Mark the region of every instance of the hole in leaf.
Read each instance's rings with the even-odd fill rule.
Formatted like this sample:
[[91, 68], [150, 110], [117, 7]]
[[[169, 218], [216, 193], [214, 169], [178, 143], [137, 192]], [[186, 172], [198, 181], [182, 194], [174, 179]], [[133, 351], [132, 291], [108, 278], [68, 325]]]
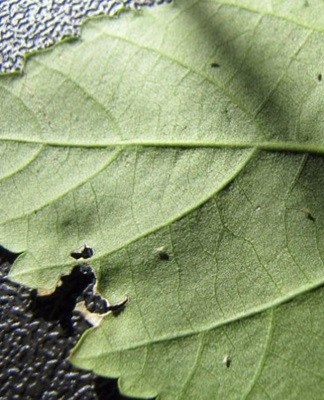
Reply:
[[[95, 385], [97, 397], [98, 400], [130, 400], [130, 398], [123, 395], [119, 393], [116, 382], [118, 382], [116, 380], [107, 378], [100, 377], [98, 376], [95, 380]], [[149, 399], [146, 400], [153, 400], [153, 398]]]
[[21, 253], [14, 253], [10, 251], [4, 247], [0, 245], [0, 264], [4, 263], [5, 262], [9, 262], [11, 265]]
[[108, 311], [110, 311], [116, 316], [120, 314], [124, 309], [126, 304], [128, 303], [129, 299], [126, 295], [126, 298], [120, 302], [113, 305], [109, 305], [108, 307]]
[[86, 259], [90, 258], [94, 255], [94, 251], [93, 248], [92, 248], [86, 244], [84, 244], [81, 248], [73, 251], [69, 254], [75, 259], [79, 259], [81, 258]]
[[[58, 289], [51, 295], [41, 298], [37, 295], [36, 290], [32, 290], [9, 280], [7, 276], [12, 264], [18, 255], [0, 246], [0, 295], [1, 305], [0, 322], [1, 326], [0, 335], [0, 358], [4, 367], [0, 374], [0, 398], [44, 398], [55, 388], [55, 398], [67, 398], [72, 399], [78, 397], [81, 392], [84, 399], [95, 397], [98, 400], [131, 400], [119, 393], [116, 379], [103, 378], [85, 371], [79, 370], [71, 365], [67, 358], [72, 348], [81, 335], [89, 326], [79, 314], [74, 311], [70, 314], [71, 320], [68, 326], [74, 325], [73, 334], [67, 338], [60, 322], [61, 313], [65, 313], [64, 306], [71, 308], [75, 301], [76, 296], [83, 297], [82, 288], [87, 288], [95, 283], [95, 276], [90, 267], [86, 265], [75, 267], [71, 274], [63, 277], [59, 292], [63, 291], [66, 295], [58, 295]], [[45, 310], [39, 312], [40, 318], [36, 318], [35, 298], [39, 304], [47, 306]], [[53, 301], [54, 309], [50, 308], [51, 301], [44, 301], [45, 297], [49, 300], [56, 296], [56, 303], [60, 300], [68, 302], [58, 306]], [[52, 314], [49, 318], [43, 318], [47, 310]], [[21, 372], [15, 377], [11, 376], [13, 370]]]
[[61, 280], [62, 284], [56, 288], [54, 292], [48, 295], [44, 295], [42, 296], [36, 295], [33, 300], [33, 311], [36, 318], [41, 318], [47, 321], [59, 321], [63, 330], [67, 336], [73, 335], [73, 327], [71, 322], [72, 314], [76, 304], [79, 300], [81, 296], [84, 296], [83, 292], [86, 293], [89, 287], [94, 285], [95, 281], [95, 276], [91, 268], [86, 265], [81, 265], [75, 267], [70, 274], [62, 277]]
[[90, 266], [83, 264], [75, 267], [69, 275], [66, 275], [61, 278], [61, 284], [56, 288], [54, 292], [47, 294], [43, 294], [34, 296], [33, 307], [35, 318], [42, 318], [47, 321], [59, 321], [62, 328], [66, 335], [70, 336], [74, 334], [71, 321], [73, 310], [78, 311], [90, 325], [98, 326], [102, 319], [101, 314], [105, 314], [111, 311], [114, 316], [119, 315], [124, 309], [128, 301], [128, 297], [118, 303], [113, 305], [109, 305], [106, 299], [100, 296], [95, 290], [96, 277]]

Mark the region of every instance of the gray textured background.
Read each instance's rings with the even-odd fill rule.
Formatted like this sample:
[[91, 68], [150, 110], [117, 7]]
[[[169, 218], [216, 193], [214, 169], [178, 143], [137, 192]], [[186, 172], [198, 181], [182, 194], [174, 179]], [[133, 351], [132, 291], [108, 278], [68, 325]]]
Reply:
[[76, 37], [80, 35], [80, 29], [83, 21], [91, 17], [102, 15], [114, 15], [119, 11], [125, 8], [135, 9], [169, 2], [172, 0], [53, 0], [0, 0], [0, 73], [7, 73], [21, 71], [23, 68], [25, 54], [49, 47], [66, 37]]

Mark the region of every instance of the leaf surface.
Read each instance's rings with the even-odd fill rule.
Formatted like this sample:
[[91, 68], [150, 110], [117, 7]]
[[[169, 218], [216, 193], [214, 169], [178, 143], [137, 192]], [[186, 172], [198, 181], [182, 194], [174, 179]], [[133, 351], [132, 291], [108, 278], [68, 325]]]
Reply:
[[[12, 269], [12, 278], [33, 287], [50, 288], [75, 265], [68, 253], [86, 242], [97, 251], [91, 262], [97, 274], [99, 290], [113, 305], [128, 296], [129, 302], [119, 317], [107, 316], [100, 327], [89, 331], [74, 352], [72, 359], [75, 364], [103, 375], [119, 377], [121, 390], [128, 395], [166, 399], [321, 399], [323, 391], [324, 266], [323, 257], [324, 208], [322, 198], [324, 180], [323, 87], [320, 75], [324, 70], [322, 2], [318, 1], [179, 1], [174, 4], [111, 21], [105, 19], [88, 22], [80, 42], [62, 45], [31, 60], [23, 78], [4, 78], [0, 80], [2, 169], [0, 211], [0, 242], [10, 249], [23, 252]], [[157, 253], [162, 246], [169, 255], [169, 260], [161, 259]]]

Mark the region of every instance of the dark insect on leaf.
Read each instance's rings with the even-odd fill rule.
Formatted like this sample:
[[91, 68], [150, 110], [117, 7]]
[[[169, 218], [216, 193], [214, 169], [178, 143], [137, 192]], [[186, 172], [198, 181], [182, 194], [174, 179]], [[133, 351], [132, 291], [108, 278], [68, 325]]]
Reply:
[[155, 250], [155, 254], [160, 258], [158, 259], [165, 261], [169, 261], [170, 259], [170, 255], [166, 250], [164, 246], [163, 246], [159, 248], [158, 248]]
[[306, 215], [306, 216], [310, 221], [315, 222], [316, 220], [316, 219], [312, 213], [311, 213], [309, 209], [306, 208], [302, 208], [301, 211], [303, 211]]
[[223, 359], [223, 365], [225, 365], [228, 369], [231, 365], [232, 360], [231, 357], [229, 355], [225, 355]]

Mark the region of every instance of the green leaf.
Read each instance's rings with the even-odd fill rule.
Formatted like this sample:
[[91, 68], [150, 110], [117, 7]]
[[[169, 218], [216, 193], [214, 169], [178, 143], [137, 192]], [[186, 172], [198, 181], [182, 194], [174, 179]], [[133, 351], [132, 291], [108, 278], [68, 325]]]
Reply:
[[[107, 376], [120, 377], [120, 388], [126, 394], [145, 398], [156, 396], [163, 400], [198, 399], [322, 399], [324, 377], [322, 333], [324, 328], [324, 207], [323, 203], [324, 167], [324, 91], [321, 76], [324, 71], [324, 4], [320, 1], [205, 1], [179, 0], [175, 4], [146, 11], [139, 16], [128, 15], [114, 21], [98, 20], [86, 24], [81, 42], [61, 44], [53, 52], [34, 57], [29, 63], [24, 78], [4, 78], [0, 80], [1, 101], [0, 127], [2, 162], [0, 213], [0, 243], [13, 250], [24, 252], [15, 263], [11, 275], [13, 279], [34, 287], [53, 288], [62, 274], [68, 273], [75, 263], [68, 253], [86, 242], [97, 251], [91, 262], [97, 275], [99, 291], [113, 304], [129, 296], [125, 309], [119, 316], [108, 315], [99, 328], [88, 331], [75, 350], [72, 359], [75, 364]], [[161, 246], [170, 257], [158, 257]]]

